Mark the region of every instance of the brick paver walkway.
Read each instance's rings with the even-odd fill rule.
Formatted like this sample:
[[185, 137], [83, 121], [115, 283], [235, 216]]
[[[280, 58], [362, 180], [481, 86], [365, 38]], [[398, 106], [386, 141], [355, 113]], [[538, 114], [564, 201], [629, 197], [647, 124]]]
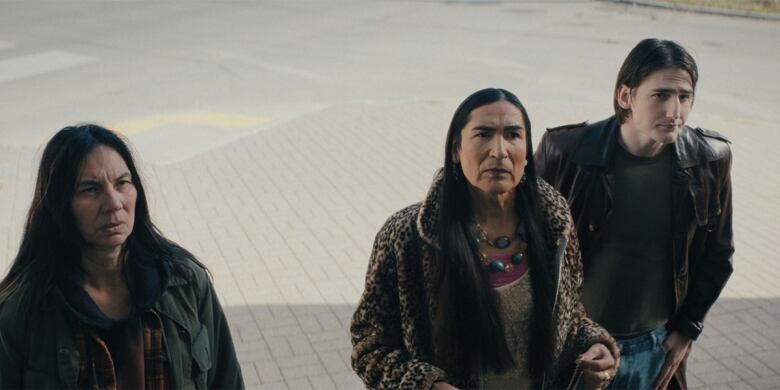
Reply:
[[[357, 104], [338, 105], [265, 130], [193, 158], [170, 165], [143, 164], [155, 219], [165, 233], [195, 252], [211, 268], [219, 295], [227, 312], [247, 383], [251, 388], [361, 388], [361, 384], [350, 368], [348, 326], [354, 306], [362, 290], [364, 275], [374, 234], [393, 211], [422, 199], [442, 158], [445, 127], [457, 102], [435, 100], [367, 105]], [[771, 146], [761, 141], [777, 135], [752, 133], [735, 135], [735, 220], [738, 248], [735, 274], [711, 315], [690, 359], [690, 379], [692, 387], [733, 388], [775, 388], [780, 382], [780, 312], [778, 283], [776, 279], [780, 267], [774, 260], [771, 232], [777, 232], [778, 206], [777, 173], [765, 172], [774, 182], [749, 170]], [[0, 258], [7, 259], [13, 254], [29, 198], [36, 150], [5, 147], [0, 157], [0, 221], [14, 221], [0, 230]]]

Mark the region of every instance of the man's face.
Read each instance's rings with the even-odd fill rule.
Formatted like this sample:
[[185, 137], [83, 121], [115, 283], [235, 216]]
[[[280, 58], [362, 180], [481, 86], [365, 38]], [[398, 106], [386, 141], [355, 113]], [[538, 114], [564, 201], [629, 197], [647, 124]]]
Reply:
[[617, 99], [620, 106], [630, 111], [629, 116], [621, 127], [633, 133], [636, 138], [642, 141], [664, 144], [674, 143], [683, 127], [692, 108], [694, 95], [692, 79], [687, 71], [677, 68], [660, 69], [652, 73], [643, 80], [638, 87], [631, 89], [624, 85], [618, 90]]

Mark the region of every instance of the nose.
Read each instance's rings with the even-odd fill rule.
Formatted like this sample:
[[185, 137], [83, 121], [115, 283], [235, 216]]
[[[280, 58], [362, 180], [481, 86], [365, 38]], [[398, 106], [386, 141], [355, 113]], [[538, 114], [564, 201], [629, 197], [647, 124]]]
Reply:
[[108, 212], [120, 210], [122, 207], [122, 203], [120, 193], [115, 188], [111, 188], [104, 193], [104, 205], [103, 203], [104, 211]]
[[679, 96], [675, 96], [674, 98], [670, 99], [669, 98], [668, 116], [672, 118], [676, 119], [680, 118], [681, 113], [681, 109], [682, 103]]
[[502, 160], [508, 156], [506, 149], [505, 141], [503, 137], [498, 134], [494, 136], [495, 141], [493, 146], [491, 149], [491, 156], [498, 160]]

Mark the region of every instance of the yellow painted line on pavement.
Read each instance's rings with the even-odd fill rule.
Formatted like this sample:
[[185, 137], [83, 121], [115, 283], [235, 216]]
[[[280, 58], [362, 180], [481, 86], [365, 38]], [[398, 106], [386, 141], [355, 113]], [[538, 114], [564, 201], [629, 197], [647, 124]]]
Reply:
[[218, 112], [185, 112], [178, 113], [145, 117], [127, 120], [114, 123], [108, 127], [127, 136], [131, 135], [135, 135], [167, 126], [174, 125], [204, 126], [219, 129], [246, 129], [256, 127], [271, 122], [272, 118], [265, 116], [230, 113]]

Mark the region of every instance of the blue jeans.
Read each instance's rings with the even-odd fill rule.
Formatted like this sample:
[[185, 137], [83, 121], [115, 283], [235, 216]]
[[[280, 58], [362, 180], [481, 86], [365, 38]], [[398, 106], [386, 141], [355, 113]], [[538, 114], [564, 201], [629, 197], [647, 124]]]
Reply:
[[621, 353], [619, 371], [608, 389], [651, 389], [660, 373], [665, 362], [666, 354], [662, 347], [667, 334], [666, 328], [662, 326], [652, 331], [635, 336], [615, 338], [619, 345]]

